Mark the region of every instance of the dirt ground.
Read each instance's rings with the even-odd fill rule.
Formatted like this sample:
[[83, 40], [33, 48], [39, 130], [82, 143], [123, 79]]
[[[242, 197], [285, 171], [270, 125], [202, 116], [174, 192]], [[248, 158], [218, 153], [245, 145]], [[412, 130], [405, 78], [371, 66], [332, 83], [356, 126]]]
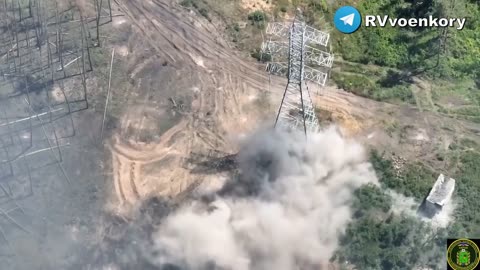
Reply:
[[242, 0], [241, 3], [243, 8], [250, 11], [261, 10], [267, 10], [265, 11], [271, 10], [272, 6], [272, 4], [270, 1], [266, 0]]
[[[264, 71], [264, 66], [251, 59], [240, 56], [227, 42], [219, 22], [212, 18], [213, 22], [183, 8], [175, 0], [117, 0], [112, 2], [116, 16], [112, 24], [105, 26], [104, 50], [95, 73], [89, 76], [88, 83], [94, 97], [91, 108], [75, 115], [74, 120], [79, 134], [60, 143], [69, 145], [63, 164], [72, 182], [65, 182], [59, 170], [39, 170], [34, 177], [35, 195], [21, 202], [30, 218], [26, 226], [28, 233], [17, 228], [8, 230], [9, 236], [16, 241], [1, 254], [0, 261], [11, 269], [89, 269], [78, 265], [86, 247], [100, 245], [108, 233], [97, 229], [104, 211], [123, 214], [118, 219], [129, 219], [130, 208], [153, 196], [179, 198], [197, 188], [205, 188], [216, 183], [215, 177], [191, 169], [198, 163], [236, 153], [239, 140], [254, 129], [272, 124], [287, 80], [268, 76]], [[330, 114], [332, 119], [347, 136], [358, 139], [368, 145], [412, 160], [419, 159], [429, 162], [432, 167], [442, 169], [442, 163], [433, 159], [437, 149], [448, 149], [448, 145], [461, 137], [477, 138], [480, 128], [477, 124], [455, 120], [435, 112], [422, 112], [413, 107], [382, 103], [355, 96], [332, 87], [318, 89], [310, 85], [318, 106]], [[114, 60], [111, 97], [107, 113], [104, 141], [99, 141], [107, 83], [110, 53], [114, 47], [116, 52]], [[54, 98], [58, 91], [53, 89]]]
[[462, 139], [479, 140], [480, 124], [452, 118], [438, 112], [421, 110], [416, 106], [391, 104], [376, 101], [356, 96], [333, 87], [327, 87], [320, 90], [316, 100], [317, 106], [331, 114], [332, 121], [338, 125], [345, 135], [357, 139], [369, 147], [383, 152], [388, 156], [394, 155], [411, 162], [422, 161], [433, 169], [445, 173], [449, 173], [444, 162], [437, 159], [437, 154], [450, 151], [449, 145]]
[[[273, 118], [274, 114], [268, 100], [263, 100], [263, 107], [259, 107], [261, 90], [268, 89], [268, 80], [258, 64], [239, 58], [222, 39], [222, 33], [218, 33], [212, 24], [194, 14], [189, 13], [172, 1], [158, 1], [147, 3], [136, 1], [119, 1], [120, 11], [125, 14], [129, 23], [118, 24], [118, 31], [126, 31], [122, 27], [132, 28], [132, 36], [122, 46], [130, 46], [127, 62], [134, 64], [128, 68], [134, 72], [128, 75], [134, 82], [134, 86], [126, 91], [135, 91], [135, 102], [143, 100], [141, 107], [131, 107], [126, 109], [121, 118], [119, 128], [113, 131], [110, 146], [112, 153], [112, 165], [117, 196], [123, 202], [135, 203], [139, 198], [144, 198], [154, 194], [174, 197], [201, 183], [203, 176], [189, 174], [189, 164], [185, 161], [193, 154], [210, 156], [216, 152], [227, 154], [236, 152], [235, 141], [258, 125], [263, 118]], [[154, 50], [153, 57], [135, 49], [135, 40], [142, 37]], [[162, 115], [159, 111], [168, 114], [173, 112], [179, 116], [167, 130], [161, 130]], [[134, 133], [143, 133], [162, 134], [142, 141], [129, 135], [131, 129]], [[156, 98], [153, 90], [159, 94]]]
[[[125, 90], [132, 96], [129, 104], [141, 101], [141, 107], [128, 107], [122, 113], [119, 127], [113, 131], [110, 143], [114, 181], [117, 198], [122, 202], [135, 203], [138, 199], [160, 194], [171, 197], [187, 192], [201, 184], [206, 175], [191, 174], [187, 160], [192, 154], [217, 157], [235, 152], [235, 144], [243, 135], [265, 123], [271, 124], [286, 82], [283, 78], [270, 77], [271, 81], [261, 65], [238, 55], [223, 38], [224, 33], [204, 18], [179, 6], [175, 1], [161, 0], [144, 2], [118, 0], [119, 12], [127, 15], [114, 22], [116, 31], [133, 33], [122, 43], [117, 43], [117, 47], [128, 47], [128, 69], [133, 71], [127, 75], [133, 82], [131, 89]], [[442, 168], [442, 164], [434, 163], [435, 150], [448, 148], [448, 144], [463, 136], [475, 136], [479, 126], [471, 123], [455, 120], [433, 112], [423, 112], [413, 107], [382, 103], [355, 96], [332, 87], [321, 89], [310, 86], [316, 95], [316, 105], [331, 114], [333, 119], [348, 136], [354, 137], [375, 148], [413, 160], [418, 159], [427, 161], [434, 167]], [[146, 140], [131, 137], [129, 130], [139, 133], [158, 134]], [[147, 55], [136, 45], [141, 38], [146, 41], [139, 46], [150, 46], [153, 50]], [[164, 117], [172, 112], [181, 115], [173, 121]], [[160, 127], [163, 121], [169, 122], [168, 128]], [[127, 95], [118, 93], [113, 96]]]

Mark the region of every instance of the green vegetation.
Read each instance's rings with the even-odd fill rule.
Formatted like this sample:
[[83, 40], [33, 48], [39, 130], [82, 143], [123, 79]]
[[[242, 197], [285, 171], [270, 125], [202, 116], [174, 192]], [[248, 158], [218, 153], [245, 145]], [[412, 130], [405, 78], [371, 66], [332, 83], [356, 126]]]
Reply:
[[[333, 259], [342, 262], [347, 261], [354, 264], [357, 269], [412, 269], [427, 256], [441, 256], [444, 246], [444, 242], [433, 243], [429, 237], [430, 232], [426, 224], [413, 217], [394, 214], [390, 212], [392, 205], [392, 198], [384, 193], [384, 189], [371, 185], [366, 185], [355, 192], [355, 198], [352, 204], [354, 209], [354, 220], [349, 225], [344, 235], [340, 241], [340, 247]], [[382, 171], [378, 171], [381, 182], [386, 176], [393, 177], [393, 171], [385, 160], [381, 159], [376, 162], [383, 162]], [[428, 261], [433, 268], [438, 261]], [[425, 255], [424, 249], [430, 250], [429, 254]], [[376, 155], [375, 159], [380, 158]]]
[[371, 76], [367, 76], [360, 74], [341, 72], [333, 72], [332, 78], [338, 87], [350, 92], [354, 93], [357, 95], [374, 99], [380, 101], [400, 101], [410, 103], [414, 103], [414, 97], [409, 85], [405, 84], [396, 85], [389, 87], [383, 87], [380, 85], [378, 80], [372, 80]]
[[445, 156], [449, 165], [455, 173], [456, 185], [455, 197], [457, 202], [457, 210], [455, 214], [456, 223], [465, 236], [480, 238], [480, 216], [477, 211], [480, 207], [480, 145], [475, 141], [468, 139], [461, 139], [456, 143], [449, 146], [450, 151]]
[[333, 77], [337, 85], [341, 88], [354, 93], [361, 96], [368, 96], [372, 95], [372, 92], [376, 90], [376, 85], [374, 81], [366, 76], [359, 74], [353, 74], [347, 73], [335, 72]]
[[179, 3], [183, 6], [186, 7], [191, 7], [198, 8], [198, 4], [196, 0], [183, 0]]
[[190, 8], [192, 7], [197, 10], [199, 14], [206, 18], [207, 20], [211, 21], [211, 18], [209, 17], [209, 13], [207, 8], [205, 4], [200, 0], [182, 0], [179, 4], [185, 7]]
[[354, 219], [349, 225], [344, 236], [341, 240], [340, 247], [333, 259], [342, 262], [347, 261], [355, 265], [357, 269], [412, 269], [420, 264], [435, 269], [443, 266], [443, 262], [437, 259], [443, 257], [446, 239], [462, 237], [475, 238], [480, 238], [480, 218], [478, 211], [480, 204], [480, 145], [471, 139], [462, 139], [450, 146], [450, 152], [444, 157], [454, 164], [451, 174], [456, 180], [456, 190], [454, 196], [454, 200], [457, 205], [454, 214], [454, 222], [445, 229], [432, 230], [427, 224], [414, 217], [390, 213], [392, 206], [392, 198], [383, 192], [388, 188], [402, 194], [416, 198], [419, 204], [427, 194], [437, 176], [422, 163], [407, 164], [399, 173], [395, 170], [390, 160], [386, 159], [376, 152], [371, 153], [371, 161], [375, 169], [382, 188], [371, 185], [364, 186], [356, 191], [353, 203]]
[[251, 56], [261, 62], [266, 62], [271, 61], [272, 57], [271, 55], [266, 53], [262, 53], [259, 49], [255, 50], [251, 53]]
[[337, 259], [341, 262], [347, 261], [354, 264], [359, 269], [411, 269], [418, 264], [421, 257], [415, 254], [421, 254], [425, 246], [425, 236], [427, 232], [426, 225], [412, 217], [393, 215], [390, 211], [392, 204], [392, 198], [384, 192], [386, 186], [395, 187], [402, 191], [410, 190], [409, 187], [405, 188], [400, 183], [407, 178], [400, 180], [393, 168], [391, 161], [384, 159], [376, 152], [372, 152], [371, 159], [383, 189], [372, 185], [363, 186], [354, 193], [355, 197], [353, 204], [355, 221], [350, 223], [340, 243], [341, 247], [333, 259]]
[[[412, 269], [419, 263], [423, 256], [424, 250], [427, 246], [424, 243], [423, 237], [427, 231], [424, 224], [414, 218], [392, 215], [384, 221], [377, 222], [371, 218], [362, 218], [353, 223], [347, 228], [345, 236], [341, 241], [341, 245], [344, 247], [338, 254], [340, 261], [347, 260], [355, 265], [359, 269]], [[433, 266], [439, 262], [433, 261]]]
[[[438, 17], [468, 17], [464, 30], [427, 28], [417, 29], [393, 27], [388, 26], [383, 28], [361, 28], [355, 33], [351, 35], [344, 35], [332, 30], [334, 51], [347, 61], [365, 64], [370, 64], [397, 69], [396, 76], [389, 76], [385, 74], [383, 78], [368, 77], [373, 81], [375, 88], [370, 84], [359, 94], [378, 100], [407, 102], [412, 103], [414, 99], [409, 87], [411, 77], [420, 75], [435, 80], [441, 79], [454, 81], [467, 79], [476, 81], [480, 76], [480, 22], [480, 4], [475, 1], [464, 0], [454, 1], [424, 1], [422, 2], [405, 0], [395, 1], [394, 5], [391, 0], [376, 0], [372, 1], [345, 1], [356, 6], [362, 14], [387, 14], [393, 17], [426, 17], [430, 15]], [[309, 15], [317, 18], [324, 14], [327, 22], [332, 21], [334, 9], [347, 3], [342, 2], [329, 9], [322, 9]], [[477, 112], [468, 111], [466, 117], [464, 112], [460, 117], [479, 122], [480, 116]], [[358, 94], [358, 90], [343, 86], [344, 89]], [[307, 4], [311, 2], [306, 0]]]
[[248, 15], [248, 20], [252, 22], [252, 24], [258, 26], [256, 27], [262, 28], [266, 25], [267, 17], [266, 13], [265, 13], [262, 11], [258, 10], [253, 12]]
[[[356, 5], [362, 14], [387, 14], [393, 17], [426, 17], [430, 15], [437, 17], [467, 17], [467, 24], [462, 31], [447, 28], [440, 31], [435, 28], [401, 28], [388, 26], [384, 28], [361, 28], [356, 33], [338, 38], [335, 47], [342, 55], [345, 60], [363, 63], [372, 63], [383, 66], [393, 67], [415, 73], [426, 73], [432, 76], [455, 78], [466, 76], [477, 76], [480, 71], [480, 41], [479, 36], [480, 22], [478, 18], [480, 14], [479, 5], [473, 1], [466, 0], [450, 1], [423, 1], [423, 2], [404, 0], [396, 1], [393, 5], [391, 0], [377, 0], [373, 1], [360, 1]], [[331, 17], [331, 13], [326, 15]]]
[[208, 11], [206, 8], [201, 8], [198, 10], [200, 14], [208, 20], [210, 21], [211, 19], [209, 18]]
[[406, 164], [400, 171], [396, 172], [390, 160], [383, 158], [377, 151], [373, 151], [370, 159], [380, 181], [384, 187], [394, 190], [408, 197], [413, 197], [420, 201], [425, 198], [436, 179], [438, 175], [421, 163], [416, 163]]
[[[377, 100], [398, 103], [417, 103], [425, 110], [433, 110], [449, 114], [454, 117], [480, 122], [480, 113], [478, 109], [449, 107], [447, 99], [461, 91], [463, 96], [479, 96], [477, 89], [480, 85], [480, 57], [480, 3], [475, 0], [458, 0], [454, 1], [438, 0], [419, 1], [407, 0], [349, 0], [337, 1], [315, 0], [267, 0], [274, 5], [272, 10], [258, 10], [248, 13], [236, 1], [222, 0], [182, 0], [181, 4], [186, 7], [192, 7], [205, 17], [209, 18], [209, 13], [220, 15], [227, 25], [227, 31], [238, 49], [248, 52], [257, 59], [261, 59], [255, 51], [262, 41], [262, 32], [267, 22], [292, 17], [297, 7], [301, 7], [306, 21], [311, 25], [320, 29], [331, 29], [332, 49], [336, 56], [331, 79], [342, 88], [353, 93]], [[350, 35], [342, 34], [334, 29], [332, 22], [336, 9], [344, 5], [354, 5], [364, 14], [387, 14], [393, 17], [427, 17], [431, 15], [437, 17], [466, 17], [467, 21], [464, 29], [460, 31], [453, 28], [401, 28], [397, 27], [371, 28], [362, 27], [356, 32]], [[431, 95], [418, 92], [413, 78], [420, 78], [432, 87]], [[480, 107], [479, 98], [467, 100], [468, 105]], [[457, 88], [460, 83], [470, 85], [466, 92]], [[430, 100], [430, 96], [437, 100]]]
[[[342, 88], [355, 94], [381, 101], [412, 103], [416, 102], [429, 104], [431, 109], [454, 117], [480, 122], [480, 25], [480, 3], [476, 0], [430, 0], [424, 1], [402, 0], [349, 0], [337, 1], [315, 0], [269, 0], [275, 5], [271, 13], [258, 10], [248, 14], [244, 10], [234, 9], [231, 1], [221, 0], [183, 0], [182, 5], [199, 9], [199, 3], [208, 1], [212, 13], [224, 14], [228, 32], [232, 35], [235, 45], [260, 61], [270, 61], [270, 55], [261, 54], [257, 49], [262, 39], [261, 33], [266, 21], [292, 17], [297, 5], [303, 7], [305, 18], [310, 25], [320, 29], [333, 29], [332, 20], [337, 8], [344, 5], [355, 5], [362, 14], [382, 14], [394, 17], [468, 17], [464, 30], [434, 28], [415, 29], [394, 27], [376, 28], [361, 28], [353, 34], [347, 35], [331, 30], [332, 49], [336, 56], [332, 77], [332, 81]], [[421, 162], [411, 162], [398, 169], [393, 166], [393, 162], [377, 152], [372, 153], [371, 160], [380, 182], [380, 187], [368, 185], [357, 190], [352, 204], [354, 217], [341, 240], [340, 247], [333, 260], [354, 264], [357, 269], [412, 269], [423, 262], [423, 266], [438, 269], [444, 268], [444, 261], [437, 260], [444, 257], [445, 239], [449, 237], [480, 237], [480, 214], [480, 146], [473, 140], [461, 139], [435, 155], [436, 161], [445, 164], [444, 173], [456, 179], [454, 223], [446, 229], [433, 230], [415, 217], [392, 214], [392, 198], [384, 191], [389, 189], [414, 199], [420, 204], [427, 194], [439, 174]], [[431, 100], [422, 101], [417, 91], [427, 88], [431, 90]], [[388, 122], [387, 130], [399, 130], [397, 122]], [[317, 114], [327, 121], [332, 117], [325, 112], [317, 110]], [[453, 131], [446, 123], [444, 128]], [[418, 85], [417, 78], [425, 84]], [[240, 27], [248, 19], [247, 25]]]
[[383, 193], [383, 191], [378, 187], [374, 185], [365, 185], [354, 192], [355, 200], [353, 204], [358, 206], [354, 215], [357, 217], [363, 217], [378, 211], [382, 213], [386, 213], [390, 210], [392, 201], [390, 197]]
[[459, 177], [457, 179], [457, 197], [459, 201], [459, 207], [463, 211], [457, 211], [456, 216], [458, 222], [465, 230], [467, 234], [480, 238], [480, 216], [478, 212], [480, 208], [480, 184], [479, 180], [480, 172], [480, 153], [476, 151], [468, 151], [460, 157]]
[[267, 15], [263, 12], [259, 10], [253, 12], [248, 15], [248, 19], [254, 22], [263, 22], [267, 20]]
[[[333, 50], [336, 55], [335, 69], [332, 78], [341, 88], [356, 94], [382, 101], [415, 103], [415, 99], [410, 86], [413, 82], [412, 77], [421, 76], [426, 79], [458, 81], [465, 80], [478, 82], [476, 88], [480, 85], [480, 30], [480, 2], [472, 0], [463, 0], [451, 1], [437, 0], [423, 1], [401, 0], [396, 1], [386, 0], [363, 0], [357, 1], [349, 0], [329, 2], [325, 0], [299, 0], [290, 2], [282, 0], [272, 1], [276, 6], [274, 13], [275, 18], [285, 12], [294, 13], [296, 5], [303, 8], [306, 21], [319, 29], [334, 28], [332, 24], [334, 14], [338, 7], [345, 5], [351, 5], [357, 7], [362, 14], [372, 14], [389, 15], [393, 17], [427, 17], [431, 15], [435, 17], [466, 17], [467, 21], [463, 30], [459, 31], [453, 28], [404, 28], [387, 26], [382, 28], [368, 28], [362, 27], [352, 35], [344, 35], [335, 30], [331, 31]], [[479, 110], [462, 109], [458, 111], [450, 112], [464, 119], [480, 122], [480, 114]], [[375, 75], [366, 74], [372, 66], [382, 67], [390, 72]], [[353, 69], [346, 67], [343, 63], [354, 63]], [[438, 87], [442, 86], [443, 81], [438, 81]], [[453, 85], [451, 89], [455, 90]]]
[[[480, 2], [473, 0], [458, 0], [454, 1], [438, 0], [421, 1], [403, 0], [366, 0], [354, 1], [298, 0], [294, 1], [276, 0], [273, 17], [282, 17], [286, 13], [293, 14], [296, 5], [302, 5], [306, 21], [319, 29], [332, 28], [333, 15], [337, 8], [344, 5], [356, 6], [362, 14], [382, 14], [394, 17], [467, 17], [467, 23], [463, 30], [435, 28], [412, 29], [395, 27], [375, 28], [361, 28], [352, 35], [344, 35], [335, 30], [331, 30], [333, 50], [337, 56], [331, 78], [339, 87], [359, 95], [381, 101], [427, 104], [429, 109], [454, 117], [480, 123], [480, 15]], [[414, 198], [419, 205], [428, 193], [439, 173], [419, 161], [408, 162], [400, 168], [395, 168], [393, 162], [377, 152], [372, 152], [370, 159], [380, 181], [380, 187], [371, 185], [365, 186], [356, 191], [353, 206], [354, 218], [341, 241], [340, 247], [333, 260], [354, 264], [357, 269], [412, 269], [420, 264], [435, 269], [444, 268], [444, 261], [437, 260], [444, 257], [445, 239], [451, 237], [463, 237], [480, 238], [480, 216], [477, 211], [480, 207], [480, 147], [476, 141], [469, 139], [460, 139], [445, 150], [440, 151], [435, 155], [436, 161], [445, 164], [444, 173], [456, 179], [454, 222], [448, 228], [435, 230], [415, 217], [392, 214], [392, 199], [384, 190], [392, 190], [403, 195]], [[266, 61], [259, 52], [255, 51], [251, 56]], [[399, 129], [393, 121], [390, 129]]]

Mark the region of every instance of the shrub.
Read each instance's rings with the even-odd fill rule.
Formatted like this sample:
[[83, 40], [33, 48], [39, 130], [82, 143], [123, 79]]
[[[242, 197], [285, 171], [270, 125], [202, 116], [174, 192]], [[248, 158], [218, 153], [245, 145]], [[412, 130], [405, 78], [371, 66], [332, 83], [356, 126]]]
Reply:
[[332, 77], [336, 84], [337, 83], [338, 87], [346, 91], [354, 93], [361, 96], [367, 97], [371, 97], [372, 93], [376, 90], [376, 86], [374, 82], [365, 76], [361, 75], [353, 74], [338, 73], [333, 76]]
[[210, 20], [208, 13], [208, 10], [205, 8], [201, 8], [198, 10], [201, 15], [209, 20]]
[[192, 7], [192, 6], [196, 8], [197, 6], [197, 5], [194, 0], [184, 0], [180, 2], [180, 6], [181, 5], [185, 7]]
[[421, 163], [416, 163], [406, 164], [400, 173], [401, 174], [396, 174], [395, 170], [391, 161], [382, 157], [378, 152], [374, 151], [370, 155], [370, 160], [376, 172], [380, 182], [386, 187], [394, 190], [408, 197], [413, 197], [420, 201], [424, 199], [433, 185], [438, 175], [433, 171]]
[[240, 31], [240, 27], [238, 23], [235, 23], [233, 27], [234, 31], [239, 32]]
[[264, 53], [257, 49], [251, 53], [251, 56], [259, 61], [264, 62], [268, 62], [272, 60], [272, 56], [269, 54]]
[[[420, 254], [422, 251], [422, 239], [428, 231], [419, 220], [411, 217], [400, 217], [392, 216], [383, 222], [377, 222], [370, 218], [362, 218], [351, 223], [345, 232], [345, 236], [341, 238], [342, 256], [357, 267], [354, 269], [413, 269], [419, 260], [419, 256], [412, 256], [412, 254]], [[440, 253], [438, 247], [431, 247], [429, 248], [436, 249], [437, 253]]]
[[361, 187], [354, 192], [355, 197], [354, 204], [354, 208], [356, 209], [355, 216], [359, 217], [364, 215], [371, 211], [377, 211], [379, 210], [385, 213], [389, 211], [391, 207], [391, 197], [387, 195], [378, 187], [374, 185], [370, 184]]
[[399, 85], [389, 88], [380, 88], [375, 91], [372, 95], [372, 98], [379, 101], [385, 101], [400, 100], [404, 102], [412, 103], [412, 105], [415, 101], [413, 93], [408, 85]]
[[248, 20], [252, 21], [254, 23], [265, 22], [267, 19], [267, 15], [263, 12], [259, 10], [253, 12], [248, 15]]

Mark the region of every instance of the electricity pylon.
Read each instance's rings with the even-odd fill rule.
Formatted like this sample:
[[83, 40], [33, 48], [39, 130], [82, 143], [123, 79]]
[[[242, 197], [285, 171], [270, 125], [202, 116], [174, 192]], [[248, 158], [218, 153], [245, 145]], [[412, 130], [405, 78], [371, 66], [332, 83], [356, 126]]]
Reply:
[[284, 23], [274, 22], [267, 25], [266, 33], [268, 40], [262, 43], [262, 53], [271, 56], [271, 62], [268, 63], [266, 69], [271, 74], [288, 77], [288, 81], [276, 119], [275, 126], [290, 129], [300, 129], [306, 132], [318, 130], [319, 122], [315, 114], [315, 109], [307, 86], [306, 81], [310, 81], [325, 86], [328, 76], [328, 71], [332, 66], [334, 56], [326, 51], [328, 46], [330, 37], [329, 33], [317, 30], [305, 24], [297, 15], [293, 21]]

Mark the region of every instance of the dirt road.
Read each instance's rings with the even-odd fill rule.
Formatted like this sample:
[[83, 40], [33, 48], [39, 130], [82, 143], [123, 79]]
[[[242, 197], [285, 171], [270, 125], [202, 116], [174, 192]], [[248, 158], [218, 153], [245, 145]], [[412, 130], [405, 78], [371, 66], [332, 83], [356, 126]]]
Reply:
[[[118, 0], [117, 4], [133, 25], [133, 30], [145, 39], [150, 47], [154, 48], [155, 60], [149, 59], [150, 63], [140, 62], [140, 53], [133, 52], [128, 56], [134, 63], [130, 70], [135, 70], [130, 75], [137, 85], [144, 79], [141, 72], [155, 67], [154, 62], [162, 63], [175, 73], [175, 77], [168, 76], [162, 81], [157, 81], [157, 91], [163, 91], [163, 86], [168, 85], [174, 90], [169, 100], [173, 103], [173, 109], [178, 107], [176, 96], [181, 96], [188, 100], [182, 119], [161, 136], [153, 140], [140, 142], [125, 135], [129, 129], [140, 129], [140, 133], [146, 130], [145, 124], [138, 124], [140, 116], [134, 111], [127, 109], [122, 117], [120, 130], [115, 134], [111, 144], [114, 179], [118, 197], [122, 201], [133, 203], [140, 198], [155, 194], [175, 196], [185, 191], [193, 184], [202, 180], [202, 176], [190, 174], [184, 162], [193, 153], [207, 155], [213, 151], [231, 153], [235, 151], [232, 146], [239, 135], [253, 129], [261, 118], [273, 116], [267, 107], [254, 109], [259, 93], [269, 89], [268, 78], [261, 70], [261, 66], [251, 61], [246, 61], [235, 54], [229, 47], [215, 27], [205, 19], [193, 14], [182, 8], [174, 1], [124, 1]], [[155, 114], [156, 109], [146, 109], [145, 114]], [[138, 87], [139, 96], [142, 96], [142, 87]]]
[[[138, 199], [157, 194], [174, 197], [202, 183], [206, 176], [191, 173], [185, 161], [194, 154], [208, 155], [213, 152], [235, 153], [235, 143], [241, 136], [265, 121], [273, 121], [286, 81], [276, 77], [269, 84], [269, 77], [258, 63], [241, 57], [231, 49], [220, 31], [206, 19], [182, 7], [174, 0], [116, 0], [120, 11], [126, 15], [127, 24], [135, 35], [130, 36], [126, 45], [131, 46], [128, 58], [130, 74], [135, 86], [128, 91], [135, 92], [135, 100], [143, 100], [140, 117], [136, 107], [124, 109], [120, 127], [113, 135], [111, 140], [112, 166], [117, 196], [122, 202], [135, 203]], [[431, 159], [432, 151], [444, 144], [455, 139], [457, 131], [468, 131], [470, 124], [454, 120], [435, 113], [421, 112], [411, 106], [400, 106], [378, 102], [355, 96], [334, 88], [317, 89], [311, 86], [313, 92], [319, 92], [316, 101], [318, 106], [332, 113], [335, 121], [350, 135], [358, 137], [364, 142], [412, 158]], [[171, 125], [166, 133], [160, 132], [155, 121], [145, 121], [161, 109], [157, 104], [163, 104], [163, 110], [176, 110], [178, 96], [186, 102], [180, 121]], [[128, 135], [131, 128], [137, 133], [157, 131], [164, 134], [149, 140], [139, 140]], [[145, 46], [153, 48], [153, 52], [146, 56], [141, 47], [131, 45], [139, 42], [139, 37], [147, 42]], [[170, 99], [164, 96], [156, 99], [152, 92], [170, 92]], [[154, 90], [145, 90], [145, 80], [154, 80]], [[451, 132], [441, 128], [446, 125], [453, 127]], [[409, 134], [395, 134], [397, 129]], [[266, 100], [259, 98], [268, 92]], [[158, 70], [152, 75], [152, 69]], [[162, 115], [156, 118], [161, 121]]]
[[[118, 48], [113, 72], [114, 78], [105, 134], [108, 147], [105, 157], [98, 139], [102, 122], [104, 99], [100, 96], [105, 92], [105, 66], [98, 65], [88, 79], [92, 107], [74, 116], [73, 120], [78, 131], [75, 137], [60, 141], [60, 145], [69, 145], [65, 155], [63, 165], [72, 182], [67, 184], [61, 172], [46, 168], [36, 171], [32, 178], [34, 195], [21, 202], [29, 222], [18, 219], [32, 234], [26, 233], [13, 224], [6, 233], [11, 245], [4, 245], [5, 252], [0, 253], [0, 260], [5, 269], [92, 269], [84, 263], [92, 260], [92, 254], [84, 249], [102, 247], [105, 239], [110, 238], [115, 243], [95, 253], [107, 257], [114, 252], [123, 261], [126, 257], [116, 249], [116, 235], [123, 233], [103, 227], [104, 208], [125, 208], [153, 195], [172, 197], [188, 193], [199, 186], [222, 185], [217, 182], [223, 176], [195, 172], [191, 164], [236, 152], [237, 142], [245, 134], [259, 126], [272, 124], [286, 83], [285, 79], [272, 77], [271, 85], [262, 66], [250, 59], [241, 58], [225, 41], [221, 26], [185, 9], [172, 0], [116, 0], [115, 11], [126, 16], [116, 16], [112, 25], [105, 26], [105, 43], [107, 58], [112, 48]], [[448, 149], [448, 145], [458, 137], [479, 134], [480, 128], [477, 124], [455, 120], [434, 112], [422, 112], [411, 106], [400, 106], [368, 100], [333, 88], [317, 89], [313, 85], [309, 85], [313, 92], [321, 93], [315, 99], [318, 106], [332, 114], [333, 121], [340, 125], [350, 135], [358, 138], [367, 144], [394, 152], [409, 159], [435, 160], [435, 149]], [[126, 236], [125, 245], [131, 248], [132, 240]], [[116, 223], [129, 218], [113, 216]], [[0, 227], [4, 228], [10, 221], [1, 220]], [[141, 267], [131, 267], [126, 269], [148, 269]], [[129, 236], [131, 232], [127, 230], [123, 234]], [[113, 193], [112, 199], [106, 194]], [[78, 267], [72, 266], [75, 261]]]

